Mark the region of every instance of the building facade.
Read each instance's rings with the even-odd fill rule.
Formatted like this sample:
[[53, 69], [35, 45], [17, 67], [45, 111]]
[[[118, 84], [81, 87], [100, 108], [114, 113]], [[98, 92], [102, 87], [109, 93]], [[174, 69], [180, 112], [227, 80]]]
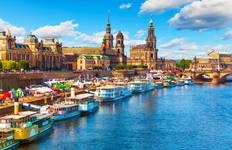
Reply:
[[106, 70], [108, 69], [110, 65], [110, 61], [108, 56], [102, 55], [87, 54], [83, 54], [79, 56], [77, 60], [77, 69], [80, 70], [87, 70], [98, 69], [102, 69]]
[[130, 52], [130, 58], [127, 63], [129, 65], [142, 65], [146, 66], [150, 69], [156, 69], [157, 67], [158, 50], [156, 47], [156, 37], [154, 31], [154, 25], [152, 19], [151, 19], [149, 23], [147, 39], [146, 37], [146, 43], [141, 45], [138, 45], [131, 47]]
[[[124, 44], [124, 37], [122, 33], [122, 32], [119, 31], [117, 34], [115, 39], [116, 41], [114, 47], [114, 37], [111, 32], [111, 26], [109, 16], [107, 22], [106, 27], [106, 31], [102, 41], [102, 43], [100, 47], [80, 47], [68, 48], [70, 47], [63, 48], [64, 55], [65, 54], [74, 54], [83, 55], [81, 54], [96, 55], [106, 56], [109, 58], [110, 64], [109, 68], [114, 68], [116, 65], [121, 64], [126, 64], [127, 58], [124, 52], [125, 45]], [[76, 67], [79, 69], [80, 69], [80, 67]], [[103, 68], [105, 68], [104, 65]]]
[[209, 52], [207, 57], [203, 58], [194, 58], [191, 65], [190, 66], [191, 70], [200, 71], [213, 71], [222, 70], [228, 68], [232, 69], [232, 54], [230, 53], [222, 52], [213, 50], [213, 51]]
[[62, 44], [58, 41], [53, 40], [55, 39], [46, 39], [43, 41], [39, 42], [38, 38], [34, 35], [28, 35], [25, 39], [23, 44], [17, 43], [16, 42], [16, 38], [11, 35], [10, 31], [9, 30], [7, 35], [5, 31], [1, 32], [0, 33], [0, 60], [13, 60], [17, 62], [21, 60], [25, 60], [29, 62], [29, 65], [30, 69], [49, 70], [57, 70], [61, 69], [62, 65]]

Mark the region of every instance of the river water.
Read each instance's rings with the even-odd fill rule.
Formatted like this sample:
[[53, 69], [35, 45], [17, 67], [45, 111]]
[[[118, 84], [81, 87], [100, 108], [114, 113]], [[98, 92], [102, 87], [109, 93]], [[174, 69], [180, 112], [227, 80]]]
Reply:
[[50, 133], [43, 138], [30, 144], [20, 146], [17, 150], [104, 150], [189, 150], [232, 150], [232, 84], [228, 85], [214, 86], [216, 87], [199, 85], [187, 86], [156, 90], [147, 93], [135, 95], [130, 98], [110, 104], [102, 105], [96, 113], [89, 116], [76, 118], [56, 123]]

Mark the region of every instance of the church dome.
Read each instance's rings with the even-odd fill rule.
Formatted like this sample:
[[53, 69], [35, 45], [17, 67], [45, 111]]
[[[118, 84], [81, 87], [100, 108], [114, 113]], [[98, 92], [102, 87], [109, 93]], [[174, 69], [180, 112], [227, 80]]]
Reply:
[[116, 36], [116, 38], [123, 38], [123, 35], [121, 31], [119, 31]]
[[28, 37], [25, 38], [25, 43], [38, 43], [38, 38], [34, 35], [30, 34], [26, 36]]

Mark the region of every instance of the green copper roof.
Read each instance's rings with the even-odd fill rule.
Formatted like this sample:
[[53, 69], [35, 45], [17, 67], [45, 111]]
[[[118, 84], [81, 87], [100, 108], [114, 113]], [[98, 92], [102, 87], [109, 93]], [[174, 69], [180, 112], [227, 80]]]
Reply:
[[152, 17], [150, 17], [149, 26], [153, 26], [153, 22]]
[[81, 57], [85, 57], [83, 58], [91, 59], [95, 58], [100, 59], [100, 58], [109, 59], [109, 57], [105, 55], [101, 55], [91, 54], [83, 54], [79, 56]]

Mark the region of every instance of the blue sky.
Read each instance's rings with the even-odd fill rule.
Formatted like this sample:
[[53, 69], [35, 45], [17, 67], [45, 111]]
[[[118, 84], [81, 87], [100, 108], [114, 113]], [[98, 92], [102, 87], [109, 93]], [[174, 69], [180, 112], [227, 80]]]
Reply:
[[65, 46], [99, 46], [102, 40], [108, 14], [110, 15], [111, 25], [113, 34], [120, 30], [124, 33], [127, 53], [129, 56], [129, 46], [143, 43], [146, 37], [148, 24], [151, 15], [155, 25], [155, 30], [157, 38], [157, 46], [159, 50], [159, 56], [170, 58], [178, 59], [186, 57], [188, 58], [205, 55], [212, 49], [231, 52], [232, 48], [231, 42], [232, 38], [231, 22], [232, 18], [232, 12], [228, 11], [232, 8], [232, 0], [144, 0], [56, 0], [36, 0], [38, 1], [25, 0], [1, 1], [0, 20], [0, 30], [6, 30], [9, 28], [13, 34], [17, 36], [18, 42], [22, 42], [24, 37], [30, 32], [37, 35], [41, 39], [48, 37], [59, 37]]

